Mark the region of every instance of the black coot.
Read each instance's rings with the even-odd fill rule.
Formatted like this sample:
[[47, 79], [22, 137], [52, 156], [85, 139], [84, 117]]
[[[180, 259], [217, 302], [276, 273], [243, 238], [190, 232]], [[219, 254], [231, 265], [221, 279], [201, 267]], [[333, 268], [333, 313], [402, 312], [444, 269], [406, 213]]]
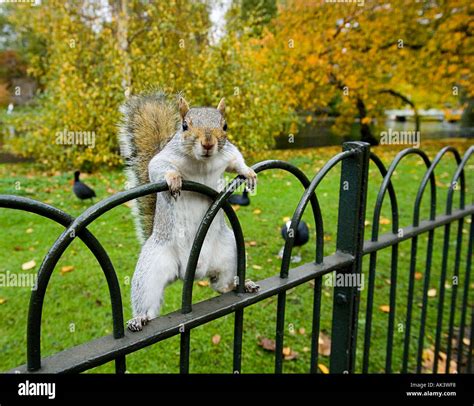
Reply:
[[[307, 243], [309, 239], [309, 230], [307, 225], [304, 221], [300, 221], [300, 222], [294, 235], [294, 246], [301, 246]], [[288, 235], [288, 230], [291, 225], [291, 221], [289, 221], [282, 227], [281, 231], [281, 235], [286, 242]]]
[[93, 189], [92, 189], [88, 186], [79, 180], [80, 175], [80, 171], [75, 171], [74, 174], [74, 180], [73, 191], [76, 196], [81, 200], [90, 199], [92, 200], [96, 195]]
[[245, 188], [242, 194], [243, 195], [232, 195], [228, 198], [228, 202], [233, 205], [246, 206], [250, 205], [250, 200], [248, 196], [248, 192]]
[[[294, 234], [294, 247], [299, 247], [305, 245], [309, 240], [309, 231], [308, 227], [306, 223], [301, 220]], [[288, 221], [281, 229], [281, 234], [284, 240], [286, 241], [288, 237], [288, 231], [291, 225], [291, 221]], [[296, 263], [301, 262], [301, 256], [297, 254], [291, 257], [291, 262]], [[280, 251], [278, 255], [279, 258], [283, 258], [284, 246], [283, 246]]]

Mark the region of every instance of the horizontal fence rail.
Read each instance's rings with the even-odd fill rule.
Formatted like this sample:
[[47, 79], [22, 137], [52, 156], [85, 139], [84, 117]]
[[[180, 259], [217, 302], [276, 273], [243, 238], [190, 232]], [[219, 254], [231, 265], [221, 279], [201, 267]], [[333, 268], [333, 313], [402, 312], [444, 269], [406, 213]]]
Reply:
[[[281, 170], [294, 176], [302, 186], [302, 193], [291, 219], [289, 230], [296, 230], [309, 203], [313, 215], [315, 243], [314, 261], [289, 270], [295, 233], [288, 233], [279, 274], [259, 281], [260, 291], [245, 294], [246, 258], [244, 238], [239, 219], [227, 199], [245, 180], [239, 175], [219, 193], [204, 185], [188, 181], [183, 181], [183, 189], [209, 197], [210, 205], [197, 231], [187, 263], [180, 310], [153, 320], [140, 332], [132, 333], [124, 329], [121, 292], [114, 267], [107, 253], [87, 227], [105, 213], [124, 203], [149, 194], [168, 192], [165, 181], [140, 186], [111, 196], [93, 205], [76, 218], [47, 204], [18, 196], [0, 195], [0, 208], [26, 211], [45, 217], [65, 227], [45, 257], [38, 272], [36, 289], [31, 294], [27, 327], [27, 364], [11, 369], [11, 373], [49, 373], [82, 372], [114, 360], [116, 373], [126, 372], [126, 355], [174, 336], [180, 336], [180, 373], [188, 373], [191, 330], [226, 315], [234, 314], [233, 373], [241, 372], [244, 309], [271, 297], [277, 296], [275, 335], [275, 373], [282, 373], [287, 290], [314, 280], [312, 317], [310, 373], [316, 373], [318, 368], [322, 279], [324, 275], [361, 275], [364, 257], [368, 256], [368, 281], [365, 314], [360, 312], [360, 291], [354, 286], [333, 287], [330, 369], [332, 373], [356, 373], [358, 325], [361, 319], [365, 320], [361, 350], [361, 371], [369, 373], [378, 257], [378, 253], [385, 248], [391, 249], [389, 305], [385, 354], [385, 373], [393, 372], [394, 337], [397, 309], [397, 293], [399, 245], [405, 241], [411, 241], [401, 372], [422, 372], [428, 304], [428, 291], [432, 283], [431, 279], [435, 231], [443, 228], [443, 243], [441, 272], [438, 284], [439, 298], [437, 306], [433, 372], [438, 372], [443, 338], [446, 333], [445, 372], [450, 372], [450, 364], [455, 356], [459, 372], [472, 372], [474, 308], [470, 291], [474, 230], [474, 203], [466, 201], [465, 168], [473, 154], [474, 147], [470, 147], [462, 157], [453, 147], [442, 148], [432, 162], [423, 150], [408, 148], [400, 152], [387, 169], [366, 143], [350, 142], [343, 145], [343, 151], [332, 158], [310, 179], [298, 168], [286, 162], [273, 160], [257, 163], [252, 168], [258, 173], [270, 170]], [[41, 354], [41, 329], [43, 305], [50, 278], [59, 260], [76, 237], [81, 239], [96, 258], [105, 276], [111, 301], [113, 333], [43, 358]], [[203, 242], [212, 223], [219, 210], [224, 210], [235, 237], [237, 253], [237, 285], [236, 290], [193, 305], [193, 281]], [[400, 228], [397, 195], [391, 179], [400, 162], [408, 156], [417, 156], [427, 168], [414, 200], [412, 224]], [[330, 171], [341, 165], [336, 253], [324, 256], [324, 224], [316, 189]], [[413, 331], [413, 314], [419, 237], [427, 234], [427, 245], [419, 330]], [[437, 213], [437, 190], [435, 170], [447, 154], [452, 155], [457, 166], [450, 183], [444, 213]], [[364, 238], [367, 191], [369, 187], [369, 163], [374, 164], [383, 179], [375, 203], [370, 240]], [[452, 275], [463, 278], [462, 286], [453, 286], [450, 297], [446, 297], [445, 287], [448, 274], [448, 256], [453, 247], [449, 240], [452, 223], [457, 224]], [[385, 194], [389, 195], [392, 231], [378, 235]], [[420, 206], [429, 184], [429, 218], [420, 220]], [[459, 207], [453, 208], [455, 190], [459, 190]], [[463, 234], [465, 222], [470, 222], [467, 238]], [[448, 320], [444, 319], [446, 302], [449, 307]], [[410, 348], [416, 333], [417, 349]], [[453, 346], [454, 338], [458, 343], [455, 354]], [[467, 250], [463, 250], [463, 242], [467, 239]], [[461, 311], [456, 325], [458, 307]], [[464, 269], [461, 258], [465, 255]], [[459, 370], [465, 364], [465, 371]]]

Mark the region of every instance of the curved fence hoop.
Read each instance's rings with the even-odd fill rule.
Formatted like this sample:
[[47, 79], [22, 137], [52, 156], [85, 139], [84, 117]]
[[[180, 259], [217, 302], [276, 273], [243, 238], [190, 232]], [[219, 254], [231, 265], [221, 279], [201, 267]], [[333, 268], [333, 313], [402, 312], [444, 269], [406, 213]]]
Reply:
[[[122, 338], [124, 335], [124, 330], [123, 311], [120, 287], [114, 267], [107, 253], [103, 247], [93, 234], [89, 230], [85, 229], [77, 235], [96, 258], [105, 276], [107, 283], [111, 301], [113, 324], [113, 332], [114, 338]], [[63, 211], [52, 206], [32, 199], [16, 196], [0, 195], [0, 207], [5, 208], [29, 212], [49, 219], [67, 228], [74, 221], [73, 217]], [[40, 369], [35, 367], [31, 366], [31, 370]], [[33, 337], [28, 334], [28, 340]], [[30, 300], [30, 309], [31, 311], [31, 298]], [[28, 318], [31, 316], [29, 310]]]
[[[315, 191], [317, 187], [331, 169], [340, 162], [345, 159], [359, 153], [358, 149], [352, 149], [347, 151], [341, 152], [336, 155], [325, 164], [312, 180], [306, 189], [298, 204], [292, 217], [290, 228], [296, 230], [300, 222], [307, 205], [313, 195], [315, 195]], [[285, 243], [280, 273], [280, 278], [287, 278], [288, 276], [290, 260], [292, 251], [294, 244], [294, 232], [293, 235], [289, 234]], [[323, 243], [322, 246], [321, 252], [323, 249]]]
[[[459, 165], [460, 157], [459, 152], [453, 147], [447, 146], [438, 152], [430, 166], [425, 173], [416, 195], [412, 223], [414, 227], [418, 227], [419, 225], [421, 203], [428, 181], [430, 181], [430, 220], [434, 220], [436, 216], [437, 194], [435, 175], [435, 169], [446, 153], [451, 152]], [[418, 237], [414, 237], [411, 242], [411, 255], [409, 273], [409, 279], [406, 312], [406, 325], [404, 341], [402, 368], [402, 373], [407, 373], [409, 364], [409, 360], [412, 314], [415, 282], [416, 260], [418, 245]], [[434, 231], [429, 233], [427, 252], [427, 258], [425, 270], [425, 280], [423, 286], [423, 303], [421, 313], [421, 321], [420, 326], [418, 356], [420, 360], [423, 345], [426, 317], [426, 308], [425, 304], [427, 299], [431, 269], [431, 262]]]
[[[195, 271], [203, 243], [211, 224], [218, 212], [227, 201], [230, 196], [245, 180], [242, 176], [238, 176], [226, 185], [226, 187], [217, 197], [206, 213], [199, 227], [195, 237], [187, 265], [183, 290], [182, 303], [182, 313], [188, 313], [192, 311], [192, 296]], [[272, 169], [280, 169], [292, 174], [298, 179], [305, 189], [310, 185], [309, 180], [303, 172], [295, 166], [287, 162], [276, 160], [267, 160], [256, 164], [251, 168], [257, 173]], [[323, 222], [320, 207], [316, 195], [311, 197], [316, 232], [316, 260], [322, 262], [323, 248]], [[238, 293], [244, 293], [245, 269], [245, 259], [241, 268], [238, 263], [237, 274], [239, 282], [237, 289]]]
[[[319, 264], [323, 262], [324, 250], [324, 222], [317, 196], [314, 192], [309, 198], [312, 208], [315, 225], [316, 247], [315, 258], [316, 263]], [[292, 172], [291, 173], [297, 177], [303, 187], [306, 189], [311, 185], [309, 178], [298, 168], [290, 164], [292, 168]], [[275, 166], [271, 161], [265, 161], [255, 165], [256, 170], [260, 171], [264, 170], [261, 168], [268, 169], [273, 168], [285, 170], [289, 172], [287, 169], [279, 166]], [[286, 254], [287, 258], [285, 256], [285, 252], [283, 253], [282, 264], [285, 260], [289, 261], [291, 253], [290, 254]]]
[[[393, 160], [387, 170], [382, 162], [375, 154], [371, 154], [371, 158], [378, 168], [383, 177], [383, 180], [378, 193], [374, 210], [371, 241], [377, 241], [379, 233], [379, 223], [384, 197], [388, 187], [390, 199], [392, 216], [392, 232], [397, 234], [399, 225], [398, 202], [391, 178], [396, 168], [403, 158], [412, 154], [415, 154], [421, 157], [427, 167], [431, 166], [429, 158], [422, 150], [414, 148], [408, 148], [399, 152]], [[372, 319], [373, 299], [375, 280], [377, 252], [370, 253], [369, 278], [369, 292], [367, 296], [367, 308], [366, 323], [364, 335], [363, 371], [367, 373], [370, 353], [370, 342], [372, 330]], [[390, 308], [395, 309], [396, 287], [396, 282], [398, 262], [398, 245], [392, 246], [391, 263], [391, 279], [390, 302]], [[393, 332], [395, 320], [394, 309], [389, 316], [388, 328], [389, 334], [386, 351], [387, 355], [386, 362], [386, 371], [391, 371], [391, 364], [393, 340]], [[432, 186], [435, 185], [433, 178]]]
[[[73, 221], [69, 226], [57, 239], [44, 259], [38, 272], [37, 289], [33, 291], [31, 297], [28, 317], [27, 336], [27, 346], [28, 370], [38, 370], [41, 366], [41, 324], [43, 304], [46, 290], [52, 273], [58, 261], [67, 248], [75, 238], [78, 235], [92, 222], [105, 213], [117, 206], [130, 200], [150, 194], [167, 191], [168, 187], [165, 181], [143, 185], [129, 190], [120, 192], [95, 204], [89, 208]], [[194, 182], [183, 181], [183, 190], [200, 193], [211, 197], [218, 193], [206, 186]], [[234, 211], [230, 206], [225, 210], [227, 214]], [[229, 219], [233, 225], [238, 220], [236, 216], [233, 219]], [[240, 226], [240, 238], [237, 234], [236, 239], [243, 241]]]
[[[430, 220], [433, 220], [436, 216], [436, 202], [437, 204], [436, 189], [435, 176], [434, 172], [437, 166], [442, 159], [448, 152], [452, 152], [453, 155], [459, 166], [461, 158], [459, 153], [455, 147], [448, 146], [440, 150], [433, 160], [431, 165], [426, 172], [423, 178], [416, 196], [415, 203], [413, 219], [413, 225], [417, 226], [419, 223], [419, 215], [421, 202], [428, 180], [430, 180], [431, 195], [430, 214]], [[464, 194], [464, 183], [461, 194]]]
[[[388, 169], [378, 193], [374, 210], [372, 234], [372, 241], [377, 241], [379, 233], [379, 223], [383, 201], [388, 185], [392, 183], [391, 178], [399, 163], [407, 156], [414, 154], [420, 156], [423, 160], [427, 168], [431, 167], [431, 162], [425, 152], [417, 148], [408, 148], [399, 152], [393, 160]], [[394, 206], [392, 206], [392, 232], [397, 234], [399, 225], [398, 203]]]
[[[388, 189], [391, 207], [394, 216], [398, 216], [398, 203], [395, 191], [393, 184], [390, 179], [388, 183]], [[379, 172], [384, 179], [388, 172], [385, 165], [379, 157], [374, 153], [370, 151], [370, 159], [376, 166], [378, 168]], [[372, 237], [372, 241], [377, 241], [373, 239]]]
[[446, 214], [451, 214], [452, 211], [453, 197], [455, 189], [455, 185], [457, 184], [457, 180], [460, 179], [461, 183], [460, 209], [464, 209], [465, 205], [465, 192], [464, 194], [465, 186], [465, 179], [464, 168], [471, 156], [474, 152], [474, 146], [471, 146], [465, 153], [454, 174], [452, 178], [448, 192], [446, 207]]

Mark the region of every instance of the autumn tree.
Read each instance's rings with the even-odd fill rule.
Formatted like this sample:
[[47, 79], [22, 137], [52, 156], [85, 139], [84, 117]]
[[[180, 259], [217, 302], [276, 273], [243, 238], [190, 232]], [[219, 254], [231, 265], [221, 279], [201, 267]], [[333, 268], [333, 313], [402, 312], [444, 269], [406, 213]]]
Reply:
[[[340, 115], [336, 122], [335, 129], [342, 133], [347, 132], [355, 117], [360, 118], [361, 139], [374, 143], [376, 139], [371, 132], [372, 124], [376, 121], [382, 121], [385, 108], [395, 105], [411, 105], [417, 112], [417, 106], [427, 100], [423, 97], [429, 91], [431, 100], [454, 100], [452, 91], [447, 91], [456, 83], [468, 90], [472, 79], [468, 68], [472, 63], [472, 25], [470, 3], [466, 0], [448, 0], [437, 2], [429, 0], [416, 2], [404, 1], [395, 3], [367, 0], [362, 7], [355, 3], [327, 3], [323, 1], [309, 1], [293, 0], [281, 5], [279, 13], [272, 26], [263, 37], [255, 57], [260, 59], [261, 69], [276, 71], [272, 73], [284, 83], [287, 102], [291, 108], [314, 110], [337, 98]], [[458, 39], [460, 44], [446, 40], [454, 37]]]
[[[44, 90], [37, 99], [38, 109], [25, 118], [13, 115], [10, 119], [20, 135], [7, 146], [16, 152], [29, 156], [50, 167], [93, 169], [104, 165], [113, 166], [120, 163], [116, 139], [116, 125], [120, 118], [119, 106], [129, 94], [161, 89], [171, 94], [183, 92], [193, 105], [216, 105], [221, 97], [228, 97], [229, 137], [246, 152], [270, 147], [290, 113], [283, 108], [283, 102], [279, 99], [280, 87], [264, 74], [258, 74], [250, 54], [251, 43], [248, 37], [231, 31], [215, 45], [210, 43], [209, 1], [172, 0], [168, 2], [146, 2], [138, 0], [111, 0], [107, 3], [92, 1], [81, 2], [52, 0], [37, 7], [18, 4], [10, 18], [18, 36], [32, 36], [45, 45], [45, 53], [28, 52], [28, 71], [42, 83]], [[66, 131], [93, 131], [96, 136], [95, 149], [85, 145], [57, 145], [57, 133]]]
[[[296, 111], [323, 111], [330, 104], [339, 112], [332, 130], [346, 135], [358, 119], [362, 139], [376, 144], [375, 125], [383, 122], [385, 108], [409, 105], [416, 111], [422, 106], [447, 103], [457, 105], [473, 96], [472, 63], [472, 7], [469, 0], [429, 0], [392, 2], [365, 0], [363, 8], [356, 3], [328, 3], [323, 0], [235, 0], [228, 11], [225, 35], [217, 41], [210, 41], [212, 0], [189, 1], [185, 0], [156, 1], [126, 0], [92, 1], [52, 0], [35, 7], [25, 4], [16, 4], [3, 13], [4, 23], [13, 28], [29, 73], [42, 84], [36, 110], [20, 118], [14, 113], [9, 119], [21, 135], [9, 144], [10, 148], [52, 167], [92, 169], [104, 165], [120, 164], [116, 139], [116, 124], [119, 120], [118, 108], [128, 95], [158, 88], [170, 93], [183, 92], [193, 105], [215, 105], [221, 97], [228, 97], [229, 137], [246, 152], [272, 147], [275, 136], [281, 133], [296, 133]], [[62, 131], [95, 131], [97, 144], [94, 149], [81, 145], [56, 145], [56, 134]]]

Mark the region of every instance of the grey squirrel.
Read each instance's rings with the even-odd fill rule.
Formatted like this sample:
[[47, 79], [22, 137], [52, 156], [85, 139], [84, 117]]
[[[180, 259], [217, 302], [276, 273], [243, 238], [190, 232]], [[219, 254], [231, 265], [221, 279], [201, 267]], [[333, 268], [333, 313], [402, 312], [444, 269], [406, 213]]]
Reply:
[[[234, 172], [245, 177], [248, 188], [253, 189], [256, 185], [256, 173], [246, 165], [241, 153], [227, 138], [227, 124], [225, 118], [225, 100], [221, 100], [217, 108], [206, 107], [190, 108], [184, 97], [178, 96], [177, 106], [169, 100], [163, 92], [130, 97], [121, 108], [123, 119], [120, 126], [119, 139], [121, 153], [125, 160], [128, 187], [134, 187], [141, 184], [163, 180], [167, 182], [170, 191], [137, 198], [134, 211], [139, 239], [143, 245], [132, 280], [131, 294], [133, 317], [128, 323], [130, 331], [139, 331], [150, 320], [158, 316], [162, 304], [165, 287], [179, 278], [184, 279], [186, 265], [197, 229], [210, 204], [210, 199], [197, 193], [181, 191], [183, 179], [201, 183], [219, 191], [224, 183], [224, 171]], [[229, 292], [235, 288], [236, 264], [236, 245], [233, 233], [224, 220], [224, 211], [220, 210], [213, 222], [205, 239], [195, 274], [197, 279], [209, 277], [212, 288], [220, 293]], [[248, 280], [245, 285], [246, 291], [257, 291], [259, 286]]]

